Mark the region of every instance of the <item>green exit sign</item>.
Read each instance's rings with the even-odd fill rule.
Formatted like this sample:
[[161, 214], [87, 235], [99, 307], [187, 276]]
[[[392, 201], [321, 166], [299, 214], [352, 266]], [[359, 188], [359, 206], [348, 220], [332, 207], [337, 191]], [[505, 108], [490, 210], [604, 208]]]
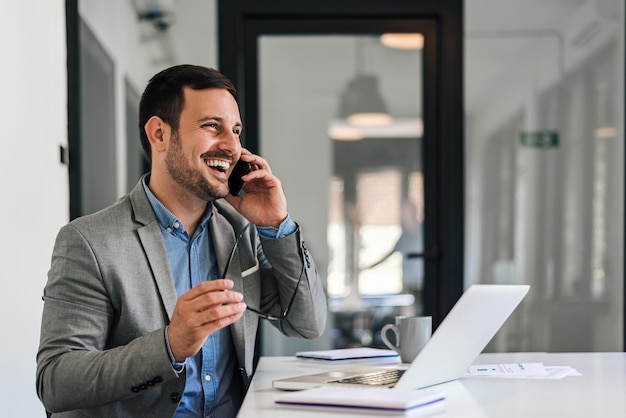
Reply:
[[521, 132], [519, 137], [521, 145], [526, 147], [541, 148], [557, 148], [559, 143], [559, 139], [558, 132], [554, 131], [546, 130], [540, 130], [542, 131], [528, 132]]

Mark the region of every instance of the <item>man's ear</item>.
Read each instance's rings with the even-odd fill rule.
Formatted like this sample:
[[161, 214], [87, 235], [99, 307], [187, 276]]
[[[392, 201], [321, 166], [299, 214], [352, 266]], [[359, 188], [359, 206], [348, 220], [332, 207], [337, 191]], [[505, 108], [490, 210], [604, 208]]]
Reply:
[[157, 116], [152, 116], [146, 123], [144, 127], [147, 137], [151, 145], [153, 152], [161, 152], [166, 151], [170, 134], [170, 126]]

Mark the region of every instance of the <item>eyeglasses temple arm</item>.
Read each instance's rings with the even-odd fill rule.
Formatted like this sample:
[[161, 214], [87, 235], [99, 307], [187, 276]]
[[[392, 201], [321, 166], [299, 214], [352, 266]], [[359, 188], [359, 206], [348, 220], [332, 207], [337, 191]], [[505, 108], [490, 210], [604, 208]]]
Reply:
[[225, 278], [230, 264], [234, 256], [234, 255], [236, 248], [237, 250], [238, 244], [244, 233], [250, 225], [250, 223], [247, 223], [240, 233], [237, 238], [234, 244], [231, 252], [228, 259], [227, 260], [225, 267], [221, 276], [221, 278]]
[[287, 306], [282, 315], [284, 317], [286, 317], [288, 312], [289, 312], [297, 294], [298, 289], [304, 272], [304, 265], [303, 263], [302, 267], [297, 284], [292, 295], [288, 305]]

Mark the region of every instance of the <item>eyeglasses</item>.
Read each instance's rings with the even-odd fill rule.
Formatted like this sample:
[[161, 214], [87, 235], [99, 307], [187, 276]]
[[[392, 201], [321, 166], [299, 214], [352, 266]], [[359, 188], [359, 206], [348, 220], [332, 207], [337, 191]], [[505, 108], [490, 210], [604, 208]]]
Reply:
[[[292, 306], [295, 299], [296, 294], [301, 281], [304, 270], [304, 263], [303, 265], [293, 294], [291, 297], [287, 307], [283, 310], [279, 316], [269, 313], [264, 313], [256, 309], [252, 308], [247, 304], [247, 308], [246, 309], [260, 316], [261, 318], [272, 321], [279, 321], [286, 318]], [[233, 258], [239, 242], [245, 232], [250, 225], [249, 222], [242, 230], [238, 236], [233, 247], [221, 276], [223, 278], [225, 278], [230, 264]]]

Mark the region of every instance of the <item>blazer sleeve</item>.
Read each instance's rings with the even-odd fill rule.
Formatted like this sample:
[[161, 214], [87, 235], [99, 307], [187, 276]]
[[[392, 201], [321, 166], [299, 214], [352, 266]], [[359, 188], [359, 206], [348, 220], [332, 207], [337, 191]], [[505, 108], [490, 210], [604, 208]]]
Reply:
[[[262, 288], [261, 301], [261, 307], [279, 316], [281, 309], [286, 309], [297, 285], [297, 292], [291, 309], [288, 313], [286, 320], [269, 322], [287, 336], [311, 339], [321, 336], [324, 331], [327, 319], [327, 304], [323, 283], [312, 256], [309, 252], [303, 239], [300, 226], [293, 234], [277, 239], [261, 239], [263, 255], [258, 258], [266, 258], [272, 268], [262, 271], [263, 276], [272, 276], [262, 278], [264, 284]], [[274, 282], [276, 287], [266, 284]]]
[[[129, 336], [129, 343], [117, 346], [109, 346], [111, 333], [119, 326], [115, 322], [117, 306], [112, 303], [111, 291], [102, 277], [101, 268], [93, 249], [83, 235], [71, 224], [62, 228], [55, 243], [47, 284], [44, 290], [44, 306], [42, 319], [40, 344], [37, 356], [36, 386], [38, 395], [47, 410], [53, 412], [89, 408], [127, 399], [145, 394], [144, 389], [165, 386], [172, 390], [172, 384], [182, 393], [185, 379], [180, 379], [170, 362], [165, 343], [164, 324], [141, 336]], [[117, 329], [117, 338], [125, 331]]]

